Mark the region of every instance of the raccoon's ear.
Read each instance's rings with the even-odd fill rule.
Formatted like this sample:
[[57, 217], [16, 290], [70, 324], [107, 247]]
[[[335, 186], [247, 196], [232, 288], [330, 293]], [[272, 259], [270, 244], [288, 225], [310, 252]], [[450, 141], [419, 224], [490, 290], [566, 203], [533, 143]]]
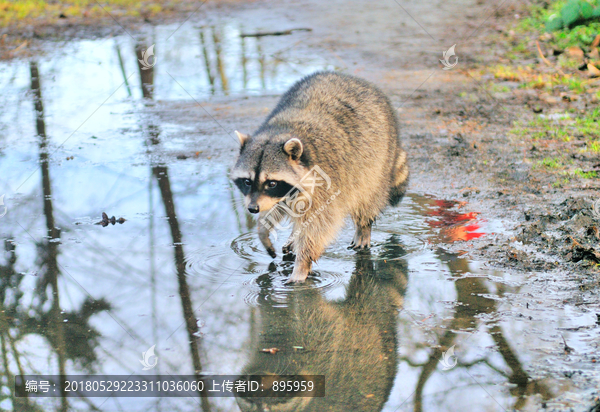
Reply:
[[303, 152], [303, 146], [301, 141], [297, 138], [292, 138], [285, 143], [283, 148], [284, 152], [288, 154], [293, 160], [299, 160]]
[[237, 136], [239, 140], [241, 145], [243, 146], [250, 137], [250, 135], [241, 133], [240, 132], [236, 130], [235, 133]]

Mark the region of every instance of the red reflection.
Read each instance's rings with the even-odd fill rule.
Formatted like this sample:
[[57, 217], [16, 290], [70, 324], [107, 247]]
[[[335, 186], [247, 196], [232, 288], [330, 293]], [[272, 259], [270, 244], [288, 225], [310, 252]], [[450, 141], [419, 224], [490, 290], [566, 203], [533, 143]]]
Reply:
[[467, 202], [461, 202], [445, 200], [433, 200], [426, 215], [436, 218], [427, 222], [433, 228], [440, 228], [439, 234], [440, 240], [447, 243], [458, 241], [466, 241], [478, 238], [484, 236], [485, 232], [477, 232], [482, 228], [481, 221], [477, 220], [478, 212], [472, 212], [462, 213], [457, 209], [465, 205]]

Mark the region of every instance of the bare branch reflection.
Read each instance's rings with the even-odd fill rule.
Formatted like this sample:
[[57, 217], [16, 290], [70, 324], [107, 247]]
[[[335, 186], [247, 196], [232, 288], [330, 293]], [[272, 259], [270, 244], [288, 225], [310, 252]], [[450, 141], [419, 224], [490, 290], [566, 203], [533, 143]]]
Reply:
[[[169, 177], [168, 166], [152, 165], [152, 173], [157, 182], [168, 221], [174, 249], [174, 258], [179, 292], [193, 366], [195, 374], [199, 376], [203, 371], [199, 348], [199, 328], [193, 308], [190, 291], [186, 276], [186, 260], [183, 245], [183, 239], [176, 212], [174, 198]], [[147, 49], [146, 45], [138, 43], [135, 48], [138, 59], [138, 66], [140, 74], [142, 94], [145, 99], [152, 100], [153, 94], [154, 68], [144, 68], [139, 62], [142, 51]], [[146, 128], [149, 145], [155, 146], [160, 145], [160, 127], [150, 123]], [[200, 396], [202, 411], [208, 412], [212, 409], [207, 396]]]

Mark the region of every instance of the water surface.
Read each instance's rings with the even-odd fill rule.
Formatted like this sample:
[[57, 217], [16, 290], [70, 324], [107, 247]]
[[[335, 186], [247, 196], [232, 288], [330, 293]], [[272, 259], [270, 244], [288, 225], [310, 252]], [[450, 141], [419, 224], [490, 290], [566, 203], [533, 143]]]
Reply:
[[[238, 410], [350, 410], [381, 411], [502, 410], [549, 405], [569, 384], [542, 378], [545, 364], [560, 362], [571, 368], [569, 357], [560, 357], [559, 335], [579, 352], [593, 353], [593, 314], [576, 316], [552, 304], [543, 306], [526, 298], [531, 291], [553, 286], [528, 284], [527, 279], [487, 269], [482, 263], [470, 261], [449, 245], [459, 242], [464, 251], [475, 237], [493, 240], [503, 225], [466, 210], [466, 204], [411, 191], [398, 208], [388, 209], [374, 227], [372, 250], [358, 253], [347, 249], [354, 233], [348, 225], [315, 266], [315, 272], [304, 285], [284, 286], [293, 264], [266, 255], [255, 233], [255, 223], [240, 206], [240, 197], [227, 179], [228, 163], [199, 156], [173, 157], [165, 154], [182, 147], [176, 113], [168, 122], [155, 113], [175, 100], [206, 102], [214, 96], [236, 98], [281, 93], [303, 74], [335, 67], [328, 57], [288, 52], [307, 32], [282, 37], [240, 38], [245, 31], [237, 20], [205, 25], [187, 24], [170, 37], [175, 27], [159, 26], [136, 41], [128, 36], [68, 43], [35, 60], [0, 63], [0, 86], [4, 97], [0, 111], [0, 188], [8, 213], [0, 219], [4, 250], [0, 263], [2, 318], [2, 408], [20, 410]], [[12, 381], [17, 374], [140, 373], [142, 353], [155, 346], [158, 365], [147, 373], [166, 374], [310, 373], [326, 375], [326, 398], [284, 403], [227, 399], [50, 399], [31, 401], [11, 396]], [[147, 70], [137, 61], [151, 44], [156, 44], [157, 66]], [[125, 223], [101, 225], [102, 212]], [[278, 248], [288, 233], [279, 233]], [[277, 347], [276, 355], [262, 351]]]

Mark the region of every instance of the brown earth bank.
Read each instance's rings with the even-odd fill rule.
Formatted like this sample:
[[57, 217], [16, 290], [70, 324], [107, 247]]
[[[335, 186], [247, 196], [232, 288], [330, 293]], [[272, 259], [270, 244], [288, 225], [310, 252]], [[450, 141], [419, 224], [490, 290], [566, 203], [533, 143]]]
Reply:
[[[189, 20], [193, 20], [217, 10], [229, 10], [239, 4], [252, 7], [254, 0], [213, 0], [209, 1], [177, 0], [173, 1], [138, 2], [132, 0], [130, 5], [126, 3], [102, 4], [102, 2], [91, 2], [76, 15], [57, 14], [57, 11], [37, 17], [25, 17], [19, 20], [13, 20], [0, 27], [0, 60], [41, 56], [47, 51], [50, 43], [57, 43], [79, 39], [93, 39], [111, 37], [125, 32], [131, 34], [146, 30], [154, 26], [168, 24], [182, 24]], [[66, 4], [64, 10], [72, 5]]]

